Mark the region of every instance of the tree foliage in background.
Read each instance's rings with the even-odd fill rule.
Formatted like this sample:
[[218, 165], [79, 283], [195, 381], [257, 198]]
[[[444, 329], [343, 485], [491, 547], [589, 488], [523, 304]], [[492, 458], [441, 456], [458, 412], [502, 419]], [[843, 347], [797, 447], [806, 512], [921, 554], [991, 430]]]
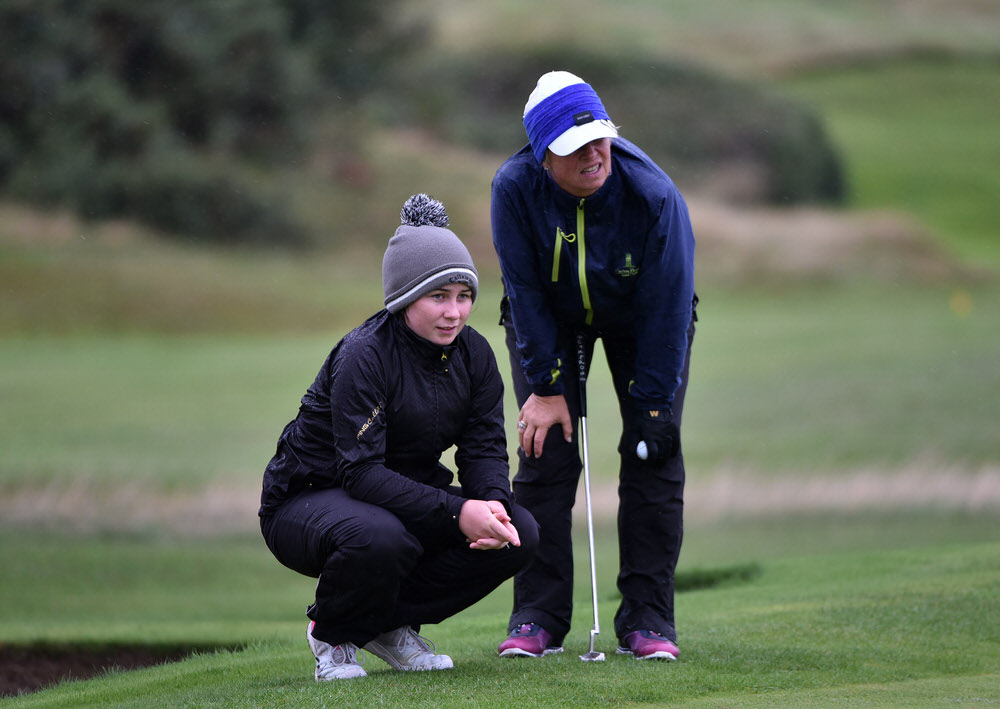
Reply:
[[355, 94], [371, 84], [393, 48], [405, 46], [395, 30], [381, 30], [394, 3], [370, 3], [365, 0], [228, 0], [222, 3], [193, 0], [8, 0], [0, 5], [0, 189], [13, 197], [46, 204], [66, 204], [87, 217], [130, 215], [171, 231], [230, 241], [296, 240], [299, 228], [279, 197], [252, 177], [258, 168], [295, 157], [308, 139], [303, 126], [329, 90]]
[[755, 86], [732, 81], [693, 67], [620, 55], [608, 56], [566, 48], [525, 50], [518, 55], [476, 51], [459, 57], [443, 55], [419, 42], [425, 35], [425, 20], [397, 0], [141, 0], [3, 0], [0, 4], [0, 195], [40, 204], [68, 206], [84, 217], [131, 216], [167, 231], [217, 241], [291, 244], [307, 235], [289, 197], [280, 193], [274, 169], [297, 161], [322, 141], [310, 128], [336, 123], [337, 153], [351, 169], [364, 132], [379, 124], [418, 126], [452, 143], [463, 143], [493, 152], [511, 153], [525, 142], [520, 111], [537, 75], [553, 68], [568, 68], [594, 85], [623, 131], [684, 184], [700, 187], [721, 175], [742, 175], [736, 196], [779, 203], [840, 199], [844, 192], [841, 166], [820, 122], [806, 110]]
[[426, 20], [416, 16], [405, 18], [400, 11], [404, 4], [397, 0], [277, 0], [287, 15], [290, 40], [307, 51], [323, 81], [346, 97], [357, 98], [370, 93], [383, 84], [383, 75], [421, 44], [427, 33]]

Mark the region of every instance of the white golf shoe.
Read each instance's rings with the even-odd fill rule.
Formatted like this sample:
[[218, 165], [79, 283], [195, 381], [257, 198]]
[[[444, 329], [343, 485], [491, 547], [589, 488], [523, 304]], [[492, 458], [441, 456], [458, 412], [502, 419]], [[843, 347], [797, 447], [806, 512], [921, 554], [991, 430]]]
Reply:
[[341, 679], [347, 679], [368, 676], [358, 660], [356, 655], [358, 648], [354, 644], [347, 642], [334, 646], [315, 638], [312, 633], [315, 623], [311, 621], [307, 628], [307, 636], [310, 647], [316, 659], [315, 680], [320, 681], [329, 681]]
[[410, 626], [404, 626], [395, 630], [384, 633], [364, 645], [364, 649], [382, 659], [396, 670], [407, 671], [419, 671], [452, 669], [454, 665], [452, 660], [448, 655], [435, 654], [429, 642], [418, 634]]

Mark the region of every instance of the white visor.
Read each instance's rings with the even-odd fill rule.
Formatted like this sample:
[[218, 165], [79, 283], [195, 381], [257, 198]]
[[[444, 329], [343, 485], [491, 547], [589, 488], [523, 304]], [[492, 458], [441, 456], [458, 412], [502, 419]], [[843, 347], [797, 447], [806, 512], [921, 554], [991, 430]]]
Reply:
[[567, 156], [591, 141], [603, 138], [614, 138], [618, 136], [618, 132], [611, 120], [597, 120], [577, 126], [573, 126], [565, 131], [549, 144], [548, 149], [557, 156]]

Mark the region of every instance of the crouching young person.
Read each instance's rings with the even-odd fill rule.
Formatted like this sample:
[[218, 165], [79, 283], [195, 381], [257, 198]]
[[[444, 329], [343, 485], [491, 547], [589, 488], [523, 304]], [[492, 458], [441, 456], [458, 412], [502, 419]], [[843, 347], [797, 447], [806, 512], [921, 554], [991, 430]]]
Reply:
[[[398, 670], [444, 670], [454, 664], [418, 634], [422, 625], [441, 622], [483, 598], [528, 563], [538, 542], [537, 524], [529, 512], [512, 502], [503, 419], [503, 386], [493, 352], [484, 337], [465, 325], [478, 290], [477, 272], [466, 247], [447, 227], [447, 215], [441, 203], [417, 194], [404, 205], [401, 225], [390, 240], [383, 261], [384, 307], [337, 343], [301, 400], [298, 415], [282, 430], [275, 454], [265, 469], [259, 517], [265, 542], [278, 561], [290, 569], [318, 579], [313, 603], [308, 608], [307, 640], [316, 659], [316, 680], [365, 677], [357, 649], [362, 648]], [[440, 462], [441, 454], [454, 445], [457, 477]]]

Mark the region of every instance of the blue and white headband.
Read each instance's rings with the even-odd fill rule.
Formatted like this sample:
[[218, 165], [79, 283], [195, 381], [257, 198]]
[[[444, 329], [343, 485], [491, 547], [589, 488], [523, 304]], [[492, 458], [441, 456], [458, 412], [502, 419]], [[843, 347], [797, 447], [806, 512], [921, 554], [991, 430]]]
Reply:
[[597, 94], [589, 84], [582, 82], [568, 85], [543, 99], [524, 115], [523, 121], [533, 153], [538, 161], [542, 163], [546, 151], [552, 143], [564, 133], [572, 128], [597, 121], [609, 121], [609, 116]]

